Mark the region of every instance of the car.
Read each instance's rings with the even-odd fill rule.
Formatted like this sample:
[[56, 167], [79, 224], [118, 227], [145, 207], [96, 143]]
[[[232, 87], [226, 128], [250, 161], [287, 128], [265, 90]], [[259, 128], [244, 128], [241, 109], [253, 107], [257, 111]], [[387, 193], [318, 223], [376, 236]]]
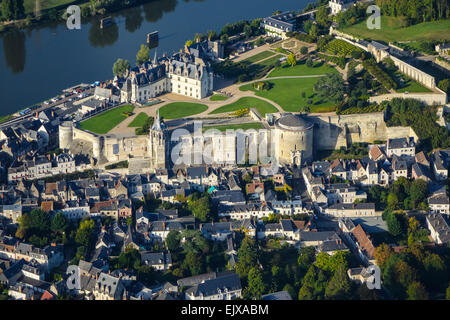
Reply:
[[48, 105], [52, 102], [49, 101], [45, 101], [44, 104]]

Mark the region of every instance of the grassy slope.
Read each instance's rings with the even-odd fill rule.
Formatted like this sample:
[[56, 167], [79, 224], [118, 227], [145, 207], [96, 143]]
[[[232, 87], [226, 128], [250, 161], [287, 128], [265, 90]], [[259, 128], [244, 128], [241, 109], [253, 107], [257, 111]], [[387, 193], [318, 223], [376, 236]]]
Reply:
[[[321, 101], [314, 95], [313, 88], [318, 78], [301, 78], [297, 79], [293, 79], [284, 79], [270, 80], [269, 82], [273, 84], [273, 87], [267, 91], [257, 91], [254, 89], [252, 84], [241, 86], [239, 90], [244, 91], [250, 90], [255, 91], [256, 95], [266, 98], [275, 102], [281, 106], [285, 111], [292, 112], [299, 112], [303, 106], [305, 106], [308, 99], [312, 99], [314, 104], [311, 109], [311, 112], [326, 112], [334, 110], [334, 104], [328, 101]], [[302, 91], [306, 94], [305, 98], [302, 97]]]
[[174, 102], [164, 106], [159, 109], [160, 116], [166, 119], [174, 119], [181, 118], [201, 113], [207, 110], [209, 108], [205, 105], [196, 103], [178, 102]]
[[142, 127], [145, 123], [148, 118], [148, 116], [146, 113], [142, 112], [135, 117], [135, 119], [127, 126], [130, 127]]
[[80, 127], [81, 129], [90, 131], [95, 133], [102, 134], [108, 133], [108, 132], [120, 123], [128, 117], [126, 117], [120, 113], [127, 112], [133, 112], [134, 107], [130, 105], [125, 105], [105, 112], [91, 118], [80, 123]]
[[[71, 3], [75, 2], [75, 0], [41, 0], [40, 3], [40, 7], [41, 11], [52, 8], [64, 5], [67, 5]], [[36, 0], [24, 0], [24, 4], [25, 12], [26, 14], [34, 12], [36, 3]]]
[[376, 29], [372, 30], [368, 29], [365, 21], [349, 27], [343, 28], [341, 31], [363, 38], [388, 42], [391, 41], [403, 41], [426, 40], [450, 40], [450, 19], [432, 22], [427, 22], [403, 28], [401, 26], [401, 19], [394, 17], [381, 16], [381, 30]]
[[337, 72], [336, 69], [322, 62], [318, 63], [315, 63], [313, 67], [308, 67], [305, 65], [305, 61], [298, 61], [296, 66], [291, 67], [286, 63], [270, 72], [268, 77], [291, 76], [312, 75], [320, 75], [335, 72]]
[[262, 129], [263, 125], [259, 122], [253, 122], [251, 123], [234, 124], [228, 125], [227, 125], [207, 126], [203, 127], [203, 131], [205, 131], [211, 129], [216, 129], [220, 131], [225, 131], [228, 129], [236, 130], [239, 129], [247, 130], [248, 129]]
[[218, 114], [222, 113], [235, 111], [240, 109], [249, 108], [253, 108], [257, 109], [259, 113], [263, 116], [267, 113], [273, 113], [279, 111], [274, 106], [265, 101], [256, 98], [250, 97], [244, 97], [231, 104], [225, 105], [215, 110], [210, 114]]
[[264, 51], [255, 55], [243, 60], [243, 61], [251, 63], [253, 63], [269, 57], [275, 55], [275, 53], [270, 51]]

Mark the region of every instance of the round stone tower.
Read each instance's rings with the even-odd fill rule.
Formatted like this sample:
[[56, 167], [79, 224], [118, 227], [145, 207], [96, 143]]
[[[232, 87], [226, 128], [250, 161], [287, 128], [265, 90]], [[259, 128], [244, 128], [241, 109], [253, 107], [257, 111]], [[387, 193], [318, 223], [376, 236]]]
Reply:
[[73, 139], [73, 123], [69, 121], [65, 121], [59, 125], [59, 148], [64, 149], [68, 149], [72, 143]]
[[303, 115], [283, 114], [275, 123], [275, 133], [274, 131], [278, 158], [279, 164], [295, 164], [300, 165], [306, 161], [311, 161], [313, 158], [313, 123], [304, 116]]

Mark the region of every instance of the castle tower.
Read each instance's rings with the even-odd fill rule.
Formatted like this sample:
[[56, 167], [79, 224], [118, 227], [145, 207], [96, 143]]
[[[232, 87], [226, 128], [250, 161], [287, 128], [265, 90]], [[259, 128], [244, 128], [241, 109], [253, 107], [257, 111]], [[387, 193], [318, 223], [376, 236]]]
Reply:
[[153, 168], [166, 168], [166, 144], [165, 133], [162, 127], [160, 118], [158, 109], [156, 118], [154, 123], [149, 133], [149, 154], [151, 158], [151, 164]]
[[72, 143], [73, 139], [73, 123], [69, 121], [66, 121], [59, 125], [59, 148], [64, 149], [68, 149]]

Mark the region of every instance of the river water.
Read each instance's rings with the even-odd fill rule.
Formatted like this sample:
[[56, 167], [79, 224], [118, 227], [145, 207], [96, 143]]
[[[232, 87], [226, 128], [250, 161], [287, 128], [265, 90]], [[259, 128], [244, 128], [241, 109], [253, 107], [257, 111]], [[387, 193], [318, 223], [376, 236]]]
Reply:
[[223, 25], [245, 19], [252, 19], [266, 16], [277, 10], [302, 10], [309, 0], [153, 0], [141, 6], [122, 10], [111, 15], [116, 24], [103, 30], [99, 28], [99, 18], [95, 17], [81, 25], [81, 30], [68, 30], [65, 23], [43, 25], [26, 30], [0, 34], [0, 115], [10, 114], [20, 109], [45, 100], [60, 93], [62, 89], [81, 83], [88, 83], [112, 78], [112, 65], [117, 58], [127, 59], [134, 65], [136, 54], [141, 44], [146, 42], [147, 33], [158, 30], [160, 39], [158, 47], [150, 52], [152, 59], [156, 50], [159, 56], [163, 53], [170, 54], [182, 48], [186, 40], [192, 39], [195, 33], [200, 32], [205, 34], [208, 29], [219, 31]]

